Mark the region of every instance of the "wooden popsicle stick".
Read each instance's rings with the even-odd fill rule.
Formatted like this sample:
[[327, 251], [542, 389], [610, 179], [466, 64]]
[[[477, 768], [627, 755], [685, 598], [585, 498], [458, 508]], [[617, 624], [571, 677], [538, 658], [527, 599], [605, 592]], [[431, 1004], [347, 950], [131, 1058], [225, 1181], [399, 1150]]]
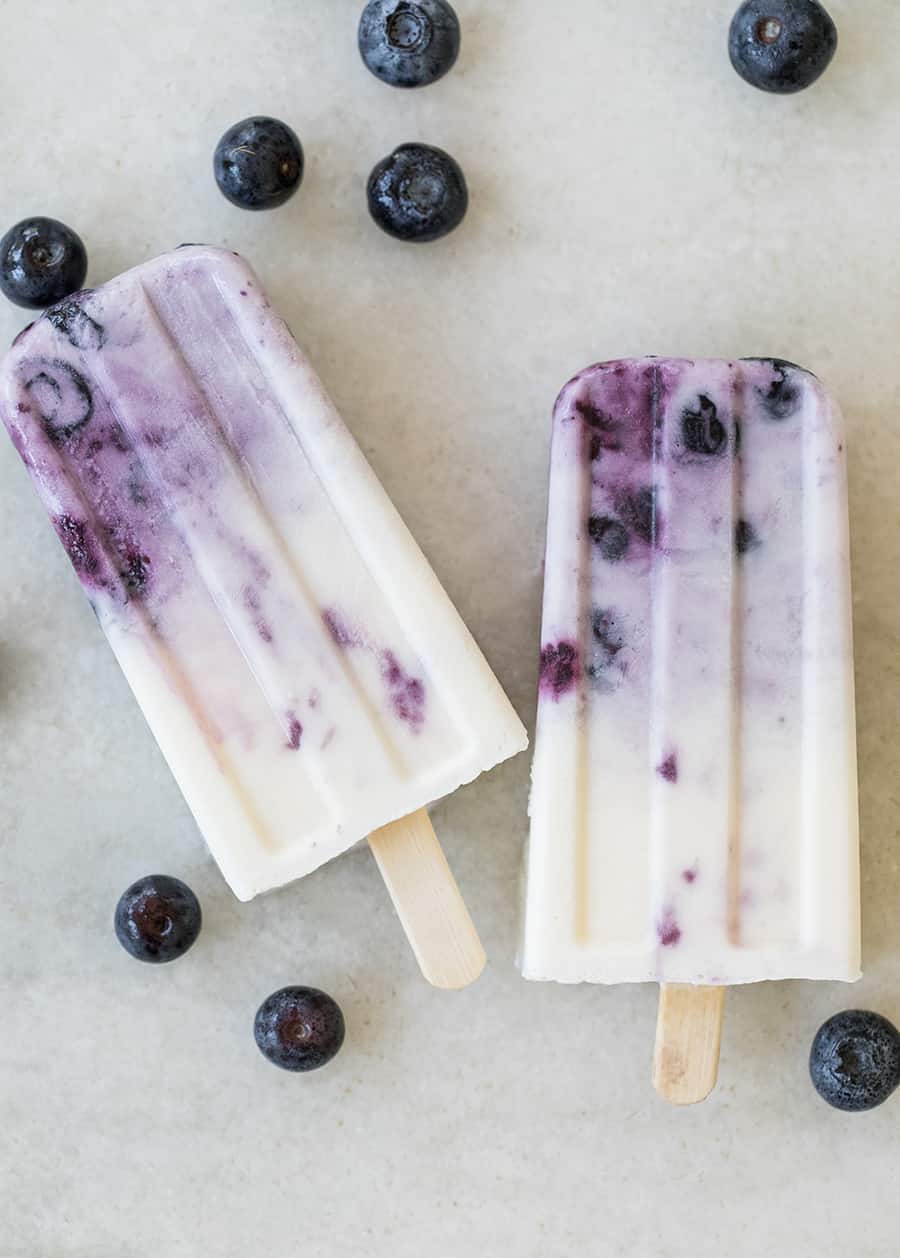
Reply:
[[486, 955], [426, 810], [422, 809], [371, 834], [368, 841], [402, 924], [425, 978], [438, 989], [455, 990], [468, 986], [479, 977], [486, 963]]
[[675, 984], [662, 984], [660, 993], [653, 1070], [653, 1086], [664, 1099], [675, 1105], [691, 1105], [705, 1100], [715, 1087], [718, 1070], [726, 988]]

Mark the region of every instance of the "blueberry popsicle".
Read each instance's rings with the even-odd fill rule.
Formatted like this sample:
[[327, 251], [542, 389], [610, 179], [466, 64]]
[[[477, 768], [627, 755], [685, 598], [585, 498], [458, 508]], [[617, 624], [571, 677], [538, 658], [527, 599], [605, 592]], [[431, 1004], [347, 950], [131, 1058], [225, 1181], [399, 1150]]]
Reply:
[[235, 254], [205, 247], [184, 247], [54, 307], [20, 336], [1, 367], [0, 394], [5, 422], [148, 722], [227, 881], [242, 900], [301, 877], [368, 835], [426, 975], [443, 987], [461, 985], [479, 969], [484, 957], [423, 808], [526, 746], [525, 732], [481, 653], [250, 269]]
[[[856, 979], [859, 974], [859, 903], [854, 701], [845, 448], [839, 412], [814, 376], [781, 360], [713, 361], [646, 359], [602, 364], [580, 374], [561, 392], [554, 418], [538, 723], [534, 761], [522, 966], [526, 978], [607, 983], [650, 981], [708, 989], [768, 979]], [[722, 1003], [708, 990], [703, 998], [713, 1011]]]

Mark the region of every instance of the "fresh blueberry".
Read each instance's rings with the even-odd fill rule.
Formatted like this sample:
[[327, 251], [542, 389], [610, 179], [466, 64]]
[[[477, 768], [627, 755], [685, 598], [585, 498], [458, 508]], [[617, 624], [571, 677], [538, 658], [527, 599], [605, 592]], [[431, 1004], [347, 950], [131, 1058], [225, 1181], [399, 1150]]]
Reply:
[[725, 427], [719, 419], [716, 406], [708, 396], [700, 395], [695, 409], [686, 408], [682, 416], [682, 437], [685, 448], [692, 453], [712, 456], [721, 454], [725, 449], [727, 442], [727, 435]]
[[234, 125], [220, 139], [214, 154], [214, 171], [217, 184], [227, 199], [241, 209], [262, 210], [275, 208], [285, 203], [301, 184], [304, 168], [304, 154], [300, 141], [292, 129], [281, 121], [266, 116], [252, 116]]
[[439, 239], [455, 229], [464, 218], [468, 205], [468, 190], [462, 170], [453, 158], [440, 149], [420, 144], [403, 144], [375, 167], [370, 176], [367, 189], [369, 210], [375, 222], [388, 234], [402, 241], [425, 242]]
[[869, 1110], [883, 1103], [900, 1084], [900, 1032], [885, 1018], [873, 1012], [852, 1010], [839, 1013], [825, 1022], [815, 1036], [810, 1055], [809, 1068], [813, 1084], [820, 1096], [835, 1108], [850, 1112]]
[[815, 0], [745, 0], [732, 20], [729, 37], [729, 52], [732, 64], [737, 73], [751, 85], [765, 91], [782, 94], [794, 93], [810, 86], [821, 76], [834, 56], [838, 40], [835, 24], [823, 6]]
[[629, 533], [623, 524], [609, 516], [591, 516], [588, 522], [588, 532], [593, 542], [597, 544], [603, 557], [610, 562], [616, 562], [622, 559], [628, 551], [630, 543]]
[[191, 889], [177, 878], [161, 875], [155, 875], [140, 879], [127, 889], [118, 902], [114, 919], [115, 930], [118, 940], [130, 955], [143, 962], [162, 963], [173, 961], [185, 953], [195, 942], [200, 932], [202, 921], [200, 904]]
[[10, 229], [0, 241], [0, 288], [9, 300], [22, 307], [40, 309], [60, 301], [81, 288], [87, 272], [87, 255], [83, 243], [76, 233], [57, 220], [41, 217], [24, 219]]
[[340, 1051], [345, 1035], [345, 1023], [340, 1007], [329, 995], [317, 989], [303, 986], [289, 986], [276, 991], [263, 1002], [256, 1014], [254, 1025], [255, 1040], [262, 1054], [274, 1064], [289, 1071], [305, 1072], [317, 1069], [327, 1064]]
[[457, 61], [460, 45], [460, 25], [456, 14], [447, 0], [371, 0], [362, 13], [358, 31], [358, 46], [364, 63], [374, 75], [389, 85], [404, 88], [414, 88], [432, 83], [447, 73]]

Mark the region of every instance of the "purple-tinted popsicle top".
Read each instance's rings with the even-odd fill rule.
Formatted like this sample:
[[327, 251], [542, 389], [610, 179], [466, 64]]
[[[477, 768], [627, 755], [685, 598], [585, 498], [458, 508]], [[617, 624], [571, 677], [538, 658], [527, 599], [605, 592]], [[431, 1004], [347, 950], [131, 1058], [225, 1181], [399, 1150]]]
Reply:
[[300, 876], [392, 820], [425, 806], [524, 746], [525, 733], [468, 632], [250, 268], [231, 252], [193, 245], [152, 260], [95, 290], [79, 293], [51, 309], [20, 335], [0, 367], [0, 411], [48, 514], [197, 820], [231, 884], [243, 899]]
[[[782, 359], [690, 360], [650, 358], [598, 364], [578, 374], [562, 389], [554, 414], [530, 866], [546, 883], [530, 890], [524, 969], [530, 975], [717, 982], [789, 973], [853, 971], [852, 899], [841, 922], [840, 947], [831, 955], [824, 944], [812, 963], [805, 954], [811, 900], [806, 891], [820, 876], [810, 862], [828, 860], [850, 880], [854, 869], [852, 680], [845, 458], [841, 419], [814, 375]], [[565, 956], [559, 924], [571, 911], [575, 949]], [[834, 815], [813, 824], [814, 800], [831, 795]], [[557, 852], [572, 834], [568, 869]], [[844, 834], [826, 840], [824, 830], [841, 826]], [[814, 829], [820, 831], [822, 852], [812, 847]], [[755, 948], [772, 951], [754, 964]]]

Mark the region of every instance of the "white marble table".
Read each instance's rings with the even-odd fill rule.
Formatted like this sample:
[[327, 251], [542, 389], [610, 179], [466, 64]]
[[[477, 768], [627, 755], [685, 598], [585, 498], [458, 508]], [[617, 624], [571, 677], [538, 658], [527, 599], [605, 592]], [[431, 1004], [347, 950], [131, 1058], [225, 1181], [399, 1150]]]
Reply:
[[[730, 997], [719, 1092], [703, 1108], [670, 1112], [648, 1086], [656, 991], [526, 987], [512, 967], [528, 770], [525, 756], [441, 805], [434, 814], [493, 961], [481, 984], [459, 996], [439, 995], [421, 982], [367, 852], [356, 852], [282, 893], [239, 907], [218, 877], [7, 441], [0, 442], [0, 1253], [3, 1258], [289, 1258], [572, 1258], [709, 1258], [785, 1254], [884, 1258], [897, 1252], [896, 1137], [900, 1100], [871, 1115], [847, 1119], [820, 1105], [805, 1079], [808, 1042], [824, 1015], [854, 1002], [900, 1017], [897, 723], [900, 716], [900, 368], [900, 130], [900, 10], [888, 0], [831, 0], [843, 44], [819, 87], [795, 99], [766, 98], [738, 82], [723, 51], [733, 0], [458, 1], [466, 47], [457, 70], [437, 86], [411, 96], [382, 87], [358, 64], [353, 37], [361, 0], [158, 0], [0, 1], [3, 65], [0, 227], [33, 212], [62, 217], [86, 237], [94, 282], [185, 239], [229, 244], [254, 261], [527, 721], [533, 718], [550, 405], [561, 382], [592, 359], [633, 354], [779, 354], [819, 371], [842, 400], [850, 423], [864, 862], [866, 977], [858, 989], [792, 984], [746, 989]], [[398, 141], [434, 141], [455, 153], [469, 174], [473, 207], [464, 229], [441, 245], [413, 250], [392, 243], [367, 222], [363, 191], [368, 168]], [[219, 197], [209, 172], [213, 145], [228, 123], [262, 110], [291, 121], [307, 145], [308, 177], [296, 201], [274, 215], [244, 215]], [[249, 1026], [258, 1000], [291, 980], [321, 984], [343, 1003], [350, 1027], [346, 1049], [330, 1069], [305, 1079], [276, 1072], [256, 1053]], [[109, 929], [114, 899], [133, 877], [157, 869], [182, 875], [203, 898], [207, 927], [190, 958], [160, 971], [130, 962]], [[0, 304], [0, 340], [7, 341], [23, 320]]]

